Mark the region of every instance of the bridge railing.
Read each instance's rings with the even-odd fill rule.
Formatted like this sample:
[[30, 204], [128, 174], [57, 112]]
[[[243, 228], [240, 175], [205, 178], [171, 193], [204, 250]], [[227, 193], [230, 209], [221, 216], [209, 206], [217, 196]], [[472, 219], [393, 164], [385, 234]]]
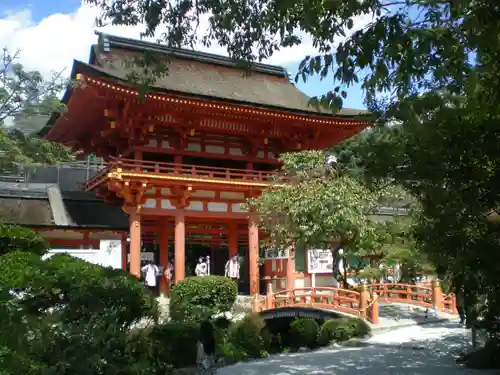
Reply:
[[451, 293], [444, 296], [442, 302], [442, 308], [444, 312], [455, 315], [458, 314], [457, 308], [456, 305], [456, 296]]
[[270, 294], [270, 298], [267, 302], [267, 307], [272, 308], [296, 306], [323, 308], [329, 309], [334, 308], [335, 310], [357, 315], [359, 313], [360, 299], [360, 292], [331, 287], [316, 287], [314, 288], [300, 288], [289, 290], [285, 290]]
[[418, 285], [397, 283], [382, 283], [378, 284], [371, 284], [367, 286], [372, 292], [377, 293], [381, 302], [403, 303], [416, 305], [429, 308], [433, 308], [433, 288], [431, 287]]
[[255, 298], [254, 312], [286, 307], [307, 307], [337, 311], [352, 315], [358, 316], [369, 321], [374, 324], [379, 324], [379, 303], [387, 302], [392, 303], [402, 303], [435, 309], [439, 312], [444, 312], [456, 315], [455, 295], [451, 294], [444, 296], [437, 281], [433, 281], [431, 286], [393, 283], [361, 285], [358, 290], [329, 287], [318, 287], [298, 288], [273, 292], [271, 283], [268, 284], [267, 294]]

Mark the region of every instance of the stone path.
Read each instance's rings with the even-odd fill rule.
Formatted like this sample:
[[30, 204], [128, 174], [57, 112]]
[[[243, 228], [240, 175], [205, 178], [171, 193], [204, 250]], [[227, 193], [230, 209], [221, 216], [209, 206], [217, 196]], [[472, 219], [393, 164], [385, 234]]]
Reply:
[[311, 352], [275, 355], [266, 359], [244, 363], [239, 363], [219, 370], [218, 375], [297, 375], [301, 374], [330, 375], [444, 375], [475, 374], [479, 372], [466, 369], [456, 365], [453, 353], [458, 353], [466, 347], [468, 331], [451, 322], [443, 322], [434, 324], [418, 325], [398, 329], [390, 332], [376, 334], [361, 345], [356, 347], [334, 347]]

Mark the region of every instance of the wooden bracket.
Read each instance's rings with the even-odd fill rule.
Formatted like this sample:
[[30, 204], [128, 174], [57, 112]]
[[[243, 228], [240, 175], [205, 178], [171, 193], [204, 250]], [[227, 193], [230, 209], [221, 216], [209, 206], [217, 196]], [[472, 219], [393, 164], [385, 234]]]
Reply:
[[123, 197], [125, 206], [130, 207], [130, 206], [135, 207], [141, 207], [143, 203], [143, 199], [145, 192], [147, 188], [147, 182], [137, 182], [133, 183], [126, 181], [121, 184], [122, 186], [121, 190], [117, 193]]
[[188, 186], [186, 187], [176, 187], [172, 188], [172, 193], [174, 193], [175, 197], [172, 201], [173, 205], [177, 208], [182, 209], [188, 206], [189, 204], [189, 199], [190, 199], [193, 192], [193, 190], [192, 186]]

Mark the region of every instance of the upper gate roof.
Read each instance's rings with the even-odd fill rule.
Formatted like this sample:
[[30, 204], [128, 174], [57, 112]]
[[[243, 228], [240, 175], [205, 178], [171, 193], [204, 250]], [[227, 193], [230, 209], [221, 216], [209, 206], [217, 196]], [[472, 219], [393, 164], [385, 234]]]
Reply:
[[[282, 67], [258, 63], [252, 64], [249, 70], [228, 57], [185, 49], [173, 49], [154, 43], [98, 33], [99, 37], [99, 43], [92, 46], [88, 65], [75, 60], [74, 74], [86, 72], [90, 70], [121, 80], [127, 80], [136, 73], [143, 74], [143, 70], [136, 62], [146, 54], [164, 56], [168, 62], [168, 75], [155, 77], [155, 82], [151, 85], [153, 89], [188, 94], [197, 96], [214, 98], [276, 109], [291, 110], [296, 112], [332, 115], [330, 110], [317, 108], [309, 105], [310, 97], [302, 92], [290, 81], [287, 71]], [[344, 108], [334, 115], [341, 117], [355, 117], [370, 114], [365, 110]]]

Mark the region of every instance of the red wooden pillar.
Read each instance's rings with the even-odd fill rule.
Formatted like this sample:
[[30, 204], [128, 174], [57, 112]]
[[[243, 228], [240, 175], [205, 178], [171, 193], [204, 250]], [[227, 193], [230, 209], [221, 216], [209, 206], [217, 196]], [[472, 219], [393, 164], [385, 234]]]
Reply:
[[249, 230], [249, 273], [250, 291], [250, 295], [254, 297], [259, 294], [259, 253], [259, 239], [258, 228], [256, 219], [255, 215], [251, 214], [249, 218], [249, 222], [248, 226]]
[[139, 213], [135, 210], [131, 210], [129, 215], [130, 225], [130, 273], [140, 279], [141, 267], [141, 219]]
[[168, 222], [165, 217], [161, 222], [158, 235], [159, 237], [159, 243], [160, 251], [159, 258], [160, 265], [163, 265], [164, 273], [160, 277], [160, 283], [159, 287], [161, 295], [169, 294], [169, 282], [166, 275], [169, 265], [169, 246], [168, 239], [169, 235], [168, 228]]
[[185, 278], [185, 216], [183, 211], [179, 211], [175, 216], [174, 251], [174, 272], [175, 282], [177, 283]]
[[371, 295], [371, 297], [370, 306], [368, 310], [368, 316], [371, 323], [375, 325], [380, 323], [379, 322], [379, 309], [378, 296], [374, 291]]
[[433, 305], [434, 309], [438, 312], [442, 312], [444, 306], [443, 295], [441, 287], [439, 283], [439, 280], [435, 279], [431, 281], [432, 291], [432, 297]]

